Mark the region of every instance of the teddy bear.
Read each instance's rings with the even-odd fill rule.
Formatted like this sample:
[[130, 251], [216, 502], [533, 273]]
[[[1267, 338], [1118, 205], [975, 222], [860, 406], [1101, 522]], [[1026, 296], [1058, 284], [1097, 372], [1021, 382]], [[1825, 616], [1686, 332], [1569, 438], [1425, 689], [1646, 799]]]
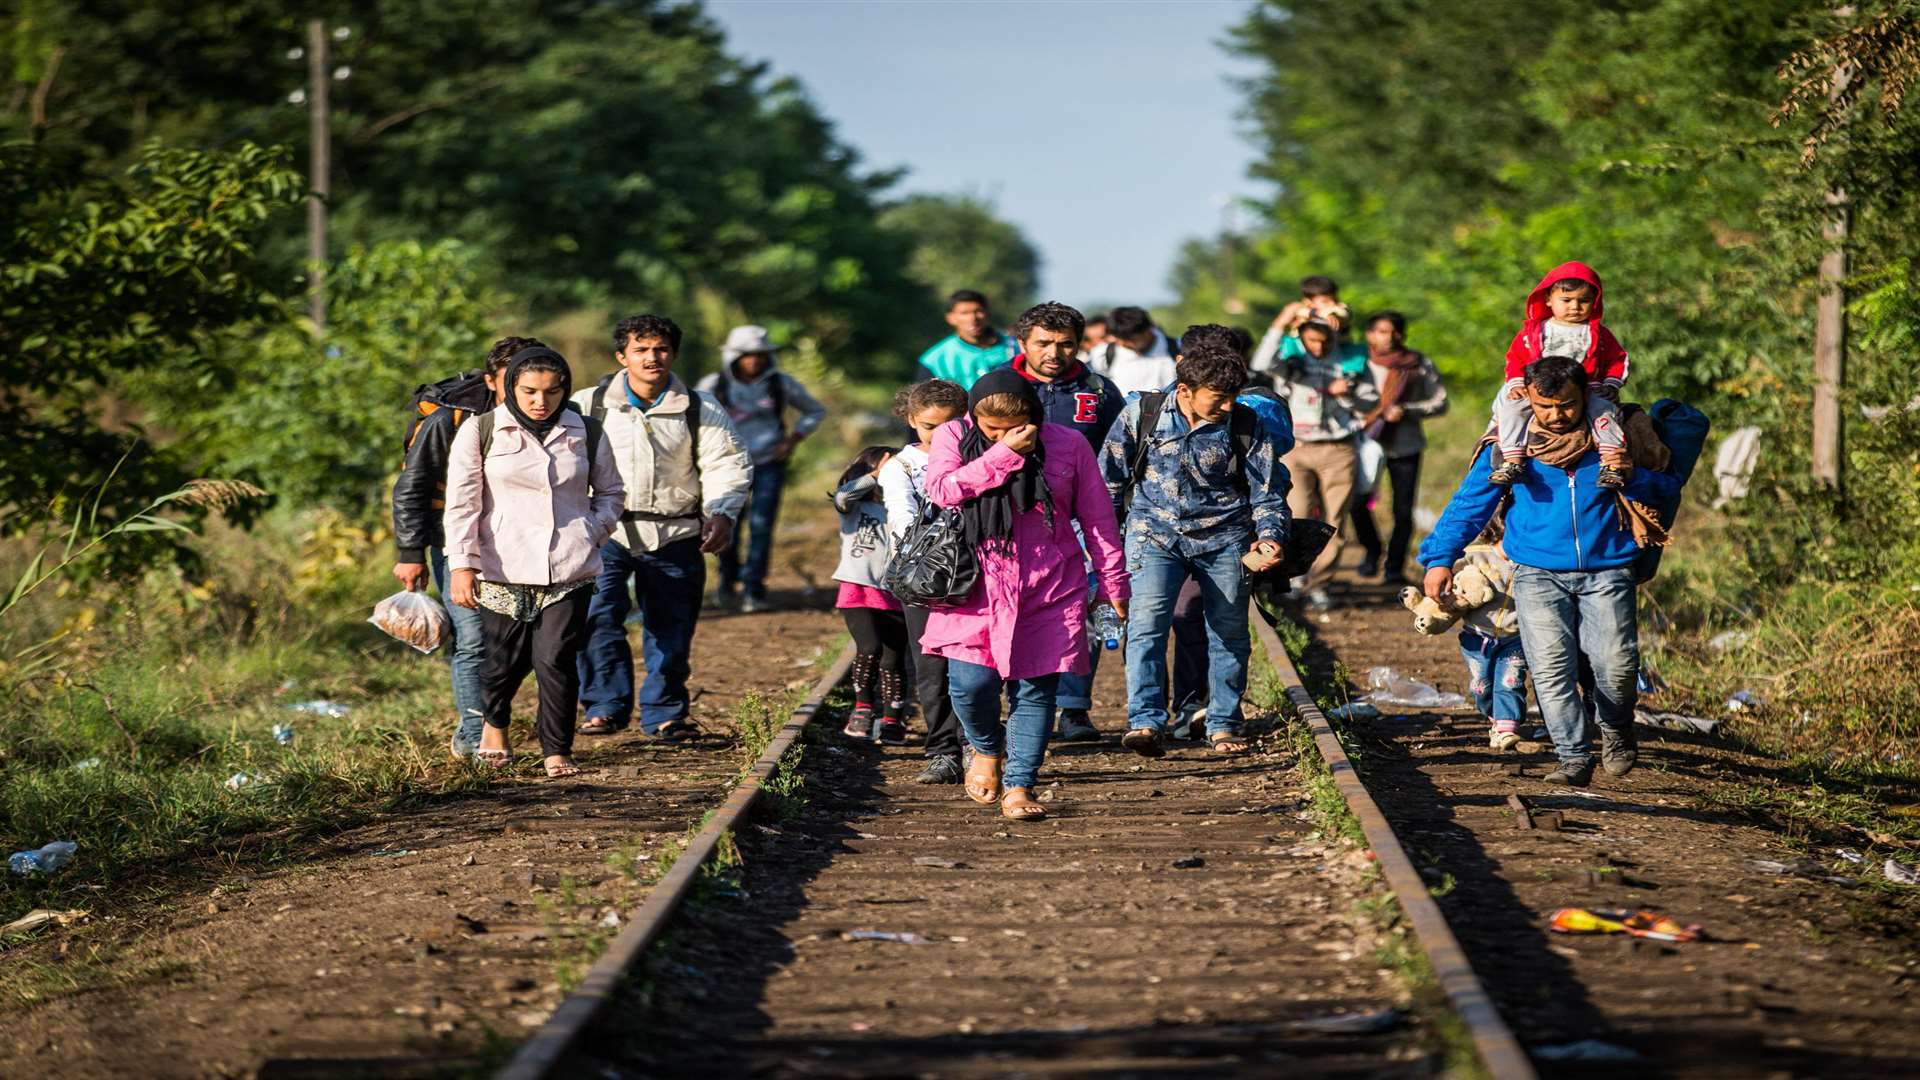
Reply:
[[1499, 594], [1499, 590], [1483, 569], [1468, 559], [1462, 559], [1455, 567], [1451, 597], [1443, 601], [1436, 601], [1426, 597], [1422, 588], [1407, 585], [1401, 592], [1401, 602], [1415, 617], [1415, 630], [1424, 635], [1439, 635], [1453, 627], [1464, 614], [1493, 602]]

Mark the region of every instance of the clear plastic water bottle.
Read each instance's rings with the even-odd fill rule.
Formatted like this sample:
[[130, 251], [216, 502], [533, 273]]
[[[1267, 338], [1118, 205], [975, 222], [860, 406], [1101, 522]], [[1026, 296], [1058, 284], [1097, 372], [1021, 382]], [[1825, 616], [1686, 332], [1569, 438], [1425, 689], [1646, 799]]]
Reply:
[[64, 841], [56, 841], [45, 845], [37, 850], [17, 852], [9, 857], [9, 866], [12, 872], [19, 875], [50, 874], [62, 868], [71, 862], [77, 849], [77, 843]]
[[1106, 650], [1118, 650], [1125, 635], [1125, 625], [1119, 614], [1110, 604], [1102, 603], [1095, 608], [1093, 620], [1095, 634]]

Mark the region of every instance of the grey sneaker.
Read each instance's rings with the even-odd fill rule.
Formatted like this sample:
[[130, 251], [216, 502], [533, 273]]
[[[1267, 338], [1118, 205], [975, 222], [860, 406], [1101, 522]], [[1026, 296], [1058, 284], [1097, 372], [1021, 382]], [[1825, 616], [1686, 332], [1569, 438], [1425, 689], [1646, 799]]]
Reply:
[[961, 784], [963, 776], [961, 766], [957, 759], [952, 756], [942, 754], [929, 759], [925, 769], [914, 777], [914, 782], [921, 784]]
[[1057, 738], [1061, 741], [1071, 743], [1100, 741], [1100, 734], [1098, 730], [1091, 722], [1087, 711], [1080, 709], [1064, 709], [1059, 713]]
[[1314, 613], [1325, 613], [1333, 607], [1329, 594], [1323, 589], [1313, 589], [1306, 594], [1305, 605], [1307, 610]]
[[731, 589], [716, 587], [708, 598], [708, 606], [711, 610], [720, 611], [729, 611], [735, 608], [737, 604], [737, 597]]
[[1563, 763], [1543, 778], [1547, 784], [1560, 784], [1575, 787], [1584, 787], [1590, 783], [1593, 773], [1593, 764], [1589, 761], [1575, 764]]
[[741, 612], [749, 614], [765, 612], [772, 610], [772, 603], [764, 596], [748, 595], [742, 601], [740, 607]]
[[1624, 776], [1631, 772], [1637, 761], [1637, 738], [1631, 726], [1619, 729], [1613, 729], [1602, 726], [1601, 730], [1602, 748], [1602, 763], [1606, 772], [1614, 776]]

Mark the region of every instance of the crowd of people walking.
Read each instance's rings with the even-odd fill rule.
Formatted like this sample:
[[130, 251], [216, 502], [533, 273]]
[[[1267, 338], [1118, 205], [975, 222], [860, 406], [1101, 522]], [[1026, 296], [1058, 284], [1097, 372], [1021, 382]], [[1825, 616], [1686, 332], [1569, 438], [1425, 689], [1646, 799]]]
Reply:
[[[1250, 750], [1244, 718], [1253, 590], [1292, 594], [1309, 613], [1333, 606], [1329, 584], [1349, 534], [1362, 546], [1362, 578], [1405, 583], [1428, 422], [1448, 411], [1448, 391], [1433, 361], [1409, 345], [1409, 319], [1388, 309], [1355, 321], [1332, 279], [1310, 276], [1257, 342], [1240, 328], [1204, 323], [1170, 336], [1139, 306], [1088, 317], [1063, 303], [1038, 303], [1001, 330], [983, 293], [962, 289], [947, 299], [948, 336], [927, 350], [893, 410], [911, 439], [863, 449], [847, 463], [831, 496], [841, 520], [836, 605], [857, 648], [846, 737], [903, 745], [916, 704], [925, 727], [923, 784], [961, 784], [967, 796], [1022, 821], [1046, 816], [1033, 791], [1050, 740], [1097, 741], [1092, 678], [1104, 652], [1119, 652], [1128, 693], [1122, 747], [1149, 758], [1190, 737], [1221, 755]], [[453, 754], [505, 764], [513, 697], [531, 672], [540, 690], [536, 729], [547, 775], [574, 775], [574, 738], [628, 727], [668, 741], [695, 735], [686, 684], [701, 608], [763, 611], [788, 462], [797, 445], [820, 428], [827, 409], [778, 363], [780, 349], [763, 326], [738, 326], [724, 339], [718, 369], [690, 386], [676, 373], [683, 333], [670, 318], [644, 314], [619, 321], [610, 342], [618, 372], [576, 389], [568, 361], [536, 339], [500, 340], [479, 373], [423, 388], [394, 502], [398, 578], [411, 590], [431, 580], [452, 607]], [[1600, 276], [1571, 262], [1551, 271], [1527, 297], [1486, 433], [1470, 470], [1416, 554], [1424, 575], [1408, 594], [1465, 617], [1461, 650], [1495, 750], [1513, 749], [1530, 679], [1560, 760], [1550, 783], [1587, 784], [1596, 758], [1616, 776], [1634, 766], [1633, 710], [1638, 664], [1634, 597], [1704, 437], [1704, 419], [1679, 405], [1621, 406], [1627, 354], [1603, 324]], [[946, 575], [945, 594], [899, 583], [932, 550]], [[1296, 542], [1296, 522], [1313, 517], [1332, 538], [1316, 553]], [[646, 679], [637, 687], [627, 622], [637, 607]], [[1384, 543], [1372, 513], [1383, 480], [1393, 494]], [[720, 580], [708, 596], [706, 555], [717, 556]], [[1473, 589], [1455, 589], [1454, 571], [1472, 564]]]

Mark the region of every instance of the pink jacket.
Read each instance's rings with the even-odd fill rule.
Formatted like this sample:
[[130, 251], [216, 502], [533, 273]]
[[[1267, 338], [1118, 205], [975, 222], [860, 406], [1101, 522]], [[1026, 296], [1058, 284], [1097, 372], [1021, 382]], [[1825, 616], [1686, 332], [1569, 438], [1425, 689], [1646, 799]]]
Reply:
[[[1042, 509], [1036, 508], [1016, 519], [1011, 554], [981, 553], [982, 585], [966, 605], [931, 611], [921, 645], [926, 653], [993, 668], [1008, 680], [1060, 673], [1088, 673], [1086, 563], [1073, 526], [1078, 520], [1105, 598], [1123, 600], [1131, 594], [1112, 503], [1087, 440], [1071, 428], [1043, 423], [1039, 434], [1046, 451], [1045, 475], [1053, 500], [1053, 525], [1049, 531]], [[949, 422], [935, 433], [924, 472], [925, 495], [938, 505], [952, 507], [1003, 482], [1021, 468], [1021, 454], [998, 444], [971, 463], [962, 463], [959, 446], [969, 420]]]
[[482, 463], [477, 416], [461, 424], [449, 450], [444, 525], [449, 569], [477, 569], [480, 579], [502, 584], [553, 585], [597, 575], [601, 567], [600, 549], [618, 525], [624, 502], [624, 489], [613, 454], [602, 432], [589, 487], [585, 421], [579, 413], [567, 409], [542, 445], [502, 405], [494, 410], [494, 431], [489, 454]]

